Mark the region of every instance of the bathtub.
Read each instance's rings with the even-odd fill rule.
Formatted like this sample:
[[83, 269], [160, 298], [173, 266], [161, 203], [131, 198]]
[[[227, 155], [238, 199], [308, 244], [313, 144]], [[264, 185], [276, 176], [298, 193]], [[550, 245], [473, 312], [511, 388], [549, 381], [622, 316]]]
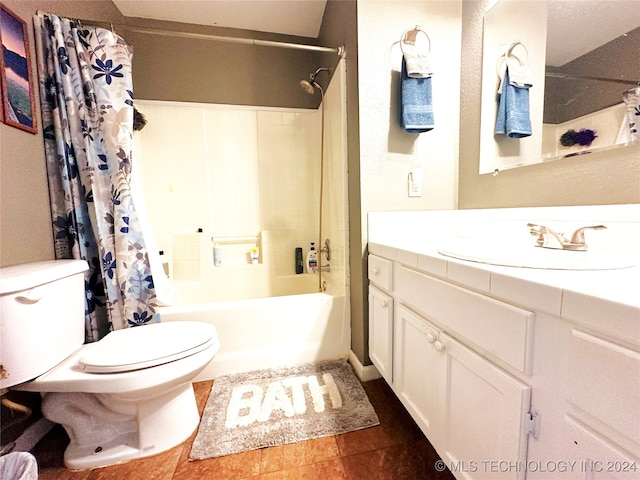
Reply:
[[221, 346], [219, 352], [208, 366], [194, 381], [210, 380], [221, 375], [274, 367], [295, 365], [322, 360], [348, 358], [350, 349], [349, 303], [347, 296], [335, 296], [324, 293], [311, 293], [242, 300], [159, 307], [162, 322], [185, 321], [200, 321], [210, 323], [216, 327]]

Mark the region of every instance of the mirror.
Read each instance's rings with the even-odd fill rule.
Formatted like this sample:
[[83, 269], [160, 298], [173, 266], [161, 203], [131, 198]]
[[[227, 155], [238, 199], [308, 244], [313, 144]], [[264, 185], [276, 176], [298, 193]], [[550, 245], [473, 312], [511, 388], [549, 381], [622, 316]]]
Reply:
[[[539, 1], [498, 0], [484, 16], [480, 164], [480, 174], [487, 173], [598, 151], [623, 148], [635, 139], [629, 135], [627, 106], [622, 94], [637, 87], [640, 80], [640, 12], [636, 0], [589, 0]], [[495, 66], [510, 44], [518, 40], [526, 45], [526, 50], [517, 47], [512, 53], [522, 62], [528, 61], [534, 86], [529, 89], [529, 109], [532, 136], [517, 139], [494, 134], [497, 107], [496, 98], [499, 79]]]

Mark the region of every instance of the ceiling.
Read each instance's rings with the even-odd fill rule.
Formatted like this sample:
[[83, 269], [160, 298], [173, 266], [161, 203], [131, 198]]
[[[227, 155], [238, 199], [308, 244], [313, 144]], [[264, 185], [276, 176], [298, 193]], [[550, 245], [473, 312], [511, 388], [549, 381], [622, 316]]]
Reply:
[[124, 16], [241, 29], [314, 38], [318, 38], [327, 0], [111, 0]]

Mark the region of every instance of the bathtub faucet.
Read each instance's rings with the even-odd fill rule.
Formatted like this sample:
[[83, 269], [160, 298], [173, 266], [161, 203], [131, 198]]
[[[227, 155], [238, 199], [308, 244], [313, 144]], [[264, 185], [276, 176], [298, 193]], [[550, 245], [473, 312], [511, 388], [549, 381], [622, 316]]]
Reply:
[[325, 255], [326, 260], [329, 261], [331, 260], [331, 252], [330, 241], [327, 237], [327, 239], [325, 239], [324, 246], [321, 250]]
[[537, 236], [536, 245], [538, 247], [557, 249], [580, 251], [586, 251], [588, 247], [585, 242], [584, 231], [588, 229], [606, 229], [607, 227], [603, 225], [589, 226], [581, 227], [574, 231], [569, 240], [561, 233], [556, 232], [548, 227], [531, 223], [526, 224], [530, 229], [530, 235]]

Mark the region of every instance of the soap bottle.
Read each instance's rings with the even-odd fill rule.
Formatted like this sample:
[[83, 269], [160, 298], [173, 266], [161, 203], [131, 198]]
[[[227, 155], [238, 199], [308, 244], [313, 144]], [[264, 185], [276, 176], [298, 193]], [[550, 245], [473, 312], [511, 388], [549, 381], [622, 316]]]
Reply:
[[309, 251], [307, 254], [306, 265], [307, 263], [307, 273], [313, 273], [317, 272], [317, 252], [315, 248], [315, 243], [311, 242]]
[[167, 277], [170, 277], [169, 263], [168, 259], [163, 250], [160, 250], [159, 253], [160, 261], [164, 272]]
[[214, 243], [213, 253], [214, 261], [214, 267], [218, 267], [222, 266], [222, 249], [219, 243]]
[[259, 262], [259, 247], [255, 246], [253, 247], [252, 247], [250, 251], [251, 263], [254, 264], [258, 264]]

